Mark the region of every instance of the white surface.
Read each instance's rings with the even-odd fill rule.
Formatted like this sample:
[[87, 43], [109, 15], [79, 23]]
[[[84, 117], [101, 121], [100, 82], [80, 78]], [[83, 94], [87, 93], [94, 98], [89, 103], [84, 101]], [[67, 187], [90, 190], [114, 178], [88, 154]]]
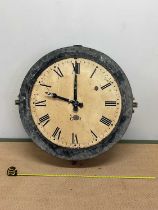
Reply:
[[78, 44], [96, 49], [105, 53], [115, 60], [122, 68], [128, 77], [130, 81], [135, 98], [139, 103], [139, 107], [134, 115], [130, 126], [124, 137], [126, 139], [158, 139], [158, 58], [158, 1], [154, 0], [95, 0], [13, 0], [0, 0], [0, 82], [1, 86], [0, 91], [0, 96], [1, 100], [0, 107], [1, 115], [0, 138], [26, 138], [27, 136], [20, 121], [18, 111], [18, 107], [14, 105], [14, 101], [17, 97], [22, 80], [31, 66], [41, 57], [47, 53], [58, 48], [71, 45]]

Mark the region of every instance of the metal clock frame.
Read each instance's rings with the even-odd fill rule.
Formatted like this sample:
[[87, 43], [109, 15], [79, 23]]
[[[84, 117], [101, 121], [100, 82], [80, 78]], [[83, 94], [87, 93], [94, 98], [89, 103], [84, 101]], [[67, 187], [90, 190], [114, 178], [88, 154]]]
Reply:
[[[125, 132], [131, 120], [132, 115], [133, 111], [133, 96], [131, 88], [128, 80], [125, 74], [115, 61], [106, 55], [100, 52], [93, 49], [84, 47], [79, 45], [74, 45], [76, 46], [67, 47], [56, 50], [49, 53], [36, 62], [29, 71], [23, 81], [19, 94], [19, 98], [16, 102], [19, 106], [19, 111], [22, 123], [26, 131], [29, 136], [40, 148], [53, 155], [63, 159], [72, 160], [80, 160], [92, 158], [106, 151], [121, 139]], [[122, 108], [120, 116], [118, 121], [115, 127], [112, 131], [107, 137], [97, 144], [86, 148], [65, 148], [57, 145], [45, 138], [42, 134], [38, 129], [34, 122], [31, 114], [30, 103], [30, 98], [33, 86], [38, 77], [47, 67], [56, 62], [67, 58], [83, 58], [91, 60], [99, 64], [108, 70], [114, 78], [118, 85], [120, 91], [122, 103]]]

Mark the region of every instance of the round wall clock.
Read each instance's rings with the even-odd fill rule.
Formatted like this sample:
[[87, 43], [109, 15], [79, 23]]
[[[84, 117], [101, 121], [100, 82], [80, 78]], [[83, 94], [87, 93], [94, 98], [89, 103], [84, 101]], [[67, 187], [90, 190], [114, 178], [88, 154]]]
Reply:
[[60, 158], [71, 160], [79, 160], [92, 158], [106, 151], [121, 139], [129, 124], [133, 113], [133, 107], [137, 106], [133, 101], [132, 91], [130, 85], [126, 76], [120, 67], [110, 58], [106, 55], [93, 49], [88, 48], [78, 45], [62, 48], [54, 51], [46, 55], [34, 64], [24, 79], [19, 94], [19, 99], [15, 101], [19, 106], [19, 111], [22, 123], [29, 137], [42, 149], [51, 154]]

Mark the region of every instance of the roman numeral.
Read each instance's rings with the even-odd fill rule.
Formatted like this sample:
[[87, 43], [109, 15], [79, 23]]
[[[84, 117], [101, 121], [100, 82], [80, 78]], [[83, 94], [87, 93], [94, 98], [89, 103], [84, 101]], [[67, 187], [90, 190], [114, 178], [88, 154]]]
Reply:
[[106, 125], [109, 126], [111, 125], [112, 121], [109, 119], [103, 116], [102, 117], [100, 120], [100, 122], [101, 122]]
[[39, 126], [41, 123], [44, 127], [50, 120], [50, 118], [48, 114], [45, 115], [39, 118], [39, 124], [38, 122]]
[[105, 106], [116, 106], [116, 101], [105, 101]]
[[46, 106], [46, 100], [44, 100], [42, 101], [34, 102], [35, 106]]
[[42, 86], [43, 86], [51, 88], [52, 86], [44, 84], [40, 82], [38, 83]]
[[56, 128], [52, 135], [53, 137], [58, 139], [59, 140], [61, 132], [61, 129], [58, 127], [56, 127]]
[[74, 71], [76, 74], [80, 74], [80, 63], [76, 63], [78, 62], [76, 60], [74, 65], [74, 63], [72, 63]]
[[100, 88], [103, 90], [108, 87], [111, 86], [111, 83], [108, 83]]
[[96, 67], [90, 77], [91, 78], [92, 78], [96, 71], [98, 67]]
[[72, 144], [76, 144], [74, 145], [78, 144], [78, 141], [77, 134], [72, 133]]
[[97, 136], [91, 129], [90, 131], [92, 135], [95, 139], [96, 141], [98, 137]]
[[58, 66], [56, 70], [53, 71], [60, 77], [64, 77], [64, 76], [59, 67]]

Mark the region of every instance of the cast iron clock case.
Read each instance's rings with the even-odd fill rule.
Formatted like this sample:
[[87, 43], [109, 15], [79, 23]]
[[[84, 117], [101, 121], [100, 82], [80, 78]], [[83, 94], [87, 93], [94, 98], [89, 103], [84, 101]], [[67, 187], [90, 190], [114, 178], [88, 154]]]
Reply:
[[136, 105], [133, 101], [133, 94], [128, 80], [125, 74], [115, 61], [106, 55], [93, 49], [84, 47], [76, 44], [75, 46], [67, 47], [56, 50], [49, 53], [36, 62], [29, 71], [23, 81], [19, 95], [19, 99], [15, 101], [19, 106], [20, 117], [23, 125], [28, 135], [40, 148], [57, 157], [69, 160], [80, 160], [92, 158], [106, 151], [121, 139], [125, 132], [131, 120], [133, 109]]

